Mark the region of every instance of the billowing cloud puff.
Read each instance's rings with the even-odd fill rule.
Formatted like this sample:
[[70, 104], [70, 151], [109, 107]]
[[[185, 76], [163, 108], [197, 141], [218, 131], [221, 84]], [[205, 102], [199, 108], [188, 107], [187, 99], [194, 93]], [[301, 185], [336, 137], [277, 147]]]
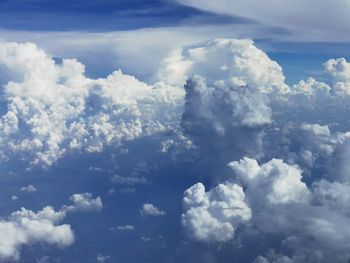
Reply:
[[243, 184], [247, 189], [248, 199], [254, 202], [262, 202], [265, 198], [267, 202], [271, 204], [283, 204], [303, 202], [307, 202], [309, 193], [306, 184], [301, 181], [302, 177], [302, 172], [299, 167], [286, 164], [281, 160], [275, 159], [260, 166], [256, 160], [247, 158], [245, 158], [238, 162], [232, 162], [228, 164], [233, 170], [236, 176], [237, 176], [242, 180]]
[[30, 210], [24, 208], [11, 214], [8, 220], [0, 220], [0, 232], [2, 233], [0, 237], [0, 259], [19, 259], [20, 255], [20, 247], [23, 245], [41, 242], [62, 247], [70, 245], [74, 242], [74, 236], [70, 226], [65, 224], [59, 226], [58, 224], [65, 216], [64, 211], [55, 211], [52, 207], [48, 206], [36, 213]]
[[324, 65], [326, 72], [333, 77], [336, 82], [350, 82], [350, 63], [347, 62], [345, 58], [340, 58], [338, 59], [331, 59], [327, 61]]
[[2, 158], [7, 159], [10, 153], [18, 154], [25, 160], [30, 161], [32, 165], [49, 166], [67, 152], [75, 150], [84, 150], [88, 152], [100, 151], [107, 145], [118, 145], [126, 141], [166, 131], [178, 122], [178, 108], [181, 104], [183, 93], [181, 89], [167, 86], [162, 83], [158, 83], [153, 86], [146, 85], [131, 76], [125, 75], [120, 71], [115, 72], [106, 78], [94, 80], [86, 77], [84, 73], [84, 65], [73, 59], [65, 59], [57, 62], [34, 44], [0, 43], [0, 68], [3, 76], [1, 82], [4, 86], [4, 96], [7, 102], [7, 111], [1, 118], [0, 125]]
[[0, 220], [0, 232], [2, 233], [0, 237], [0, 260], [6, 260], [10, 259], [17, 260], [20, 258], [20, 246], [37, 243], [44, 243], [61, 247], [70, 246], [74, 241], [74, 234], [70, 226], [66, 224], [59, 224], [66, 216], [68, 212], [77, 211], [99, 211], [102, 207], [102, 202], [99, 196], [94, 200], [89, 192], [84, 194], [75, 194], [70, 199], [74, 204], [70, 206], [64, 206], [56, 212], [52, 206], [47, 206], [36, 213], [30, 210], [23, 208], [11, 214], [7, 220]]
[[159, 78], [172, 85], [183, 85], [187, 79], [196, 74], [206, 77], [208, 86], [224, 87], [231, 86], [248, 86], [260, 89], [265, 92], [270, 92], [276, 90], [283, 91], [287, 91], [288, 87], [284, 82], [285, 78], [282, 72], [282, 68], [274, 61], [273, 61], [262, 51], [254, 46], [254, 43], [250, 40], [222, 39], [217, 39], [204, 46], [175, 51], [168, 58], [164, 60], [163, 65], [158, 75]]
[[182, 223], [186, 230], [192, 238], [200, 241], [211, 242], [227, 241], [233, 239], [236, 228], [241, 223], [249, 221], [255, 212], [250, 209], [258, 207], [263, 210], [268, 206], [284, 205], [294, 203], [307, 203], [310, 195], [307, 187], [301, 180], [301, 171], [298, 167], [289, 165], [282, 162], [282, 160], [273, 160], [260, 166], [255, 159], [245, 158], [238, 162], [232, 162], [228, 165], [233, 169], [235, 175], [242, 181], [242, 187], [232, 182], [224, 182], [206, 192], [203, 184], [199, 183], [193, 186], [185, 191], [183, 201], [185, 213], [182, 216]]
[[140, 214], [143, 216], [165, 216], [166, 214], [166, 212], [161, 210], [152, 204], [148, 203], [145, 203], [140, 210]]
[[[327, 262], [333, 258], [340, 262], [346, 262], [350, 254], [348, 253], [349, 245], [346, 241], [349, 237], [350, 233], [342, 230], [350, 222], [347, 203], [349, 198], [348, 191], [349, 185], [336, 182], [332, 183], [323, 179], [314, 183], [308, 188], [302, 180], [302, 171], [298, 166], [285, 164], [282, 160], [274, 159], [260, 166], [255, 159], [244, 158], [238, 162], [234, 161], [229, 164], [233, 171], [232, 182], [227, 181], [216, 186], [206, 193], [203, 185], [199, 183], [185, 191], [183, 202], [185, 212], [182, 216], [182, 223], [190, 237], [199, 241], [210, 242], [228, 241], [234, 238], [233, 232], [221, 215], [217, 216], [218, 211], [227, 211], [223, 209], [219, 209], [211, 204], [226, 204], [220, 208], [235, 206], [223, 203], [223, 196], [237, 196], [238, 192], [241, 206], [236, 204], [236, 209], [227, 209], [232, 212], [243, 212], [237, 208], [244, 205], [249, 213], [249, 217], [244, 218], [236, 217], [236, 224], [241, 223], [241, 228], [253, 228], [258, 230], [257, 236], [271, 238], [280, 237], [283, 251], [294, 251], [286, 256], [271, 257], [270, 259], [260, 256], [253, 262], [304, 262], [308, 259], [313, 262]], [[212, 192], [216, 193], [220, 189], [219, 194], [212, 195]], [[242, 224], [248, 220], [250, 224]], [[236, 185], [237, 181], [243, 186]], [[244, 237], [244, 230], [240, 238]]]
[[103, 205], [102, 201], [100, 197], [98, 197], [94, 199], [91, 193], [85, 193], [81, 194], [75, 194], [70, 197], [70, 199], [73, 203], [73, 205], [63, 208], [67, 211], [99, 211], [102, 209]]
[[181, 218], [182, 223], [190, 237], [196, 240], [207, 242], [222, 242], [227, 241], [233, 238], [236, 230], [239, 225], [248, 221], [251, 217], [251, 211], [245, 202], [245, 195], [242, 188], [235, 184], [228, 183], [219, 185], [207, 192], [205, 192], [204, 184], [198, 183], [185, 191], [183, 202], [185, 211]]

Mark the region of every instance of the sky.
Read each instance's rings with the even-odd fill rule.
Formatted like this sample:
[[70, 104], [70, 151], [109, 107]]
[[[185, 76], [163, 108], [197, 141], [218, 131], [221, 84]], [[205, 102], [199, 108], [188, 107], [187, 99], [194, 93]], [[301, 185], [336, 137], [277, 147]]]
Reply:
[[265, 0], [128, 0], [2, 0], [0, 7], [0, 262], [136, 262], [204, 262], [300, 263], [307, 262], [350, 262], [350, 172], [349, 167], [350, 123], [348, 118], [350, 102], [350, 2], [346, 0]]

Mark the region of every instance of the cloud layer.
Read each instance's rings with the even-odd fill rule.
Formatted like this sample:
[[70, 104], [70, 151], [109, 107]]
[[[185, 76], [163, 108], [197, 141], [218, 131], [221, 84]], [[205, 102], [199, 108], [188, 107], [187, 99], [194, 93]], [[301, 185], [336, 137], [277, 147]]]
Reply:
[[[257, 0], [221, 0], [214, 2], [203, 0], [177, 0], [177, 2], [203, 10], [219, 14], [237, 16], [254, 20], [265, 24], [290, 30], [300, 36], [308, 35], [309, 38], [321, 36], [325, 39], [330, 38], [342, 38], [342, 35], [349, 33], [348, 26], [350, 22], [348, 14], [349, 2], [345, 0], [333, 1], [322, 0], [320, 1], [315, 0], [306, 2], [302, 0], [292, 1], [285, 0], [283, 1], [277, 1], [271, 0], [262, 2]], [[323, 18], [327, 16], [327, 21]]]
[[[232, 246], [232, 251], [254, 239], [257, 245], [243, 261], [268, 262], [347, 262], [349, 258], [349, 194], [349, 132], [348, 111], [350, 104], [350, 64], [343, 58], [326, 60], [324, 68], [329, 80], [324, 82], [309, 78], [293, 85], [286, 85], [282, 68], [249, 40], [217, 39], [203, 45], [195, 45], [174, 51], [163, 63], [158, 73], [160, 80], [151, 86], [117, 70], [105, 78], [95, 79], [86, 77], [83, 64], [74, 59], [54, 59], [34, 44], [0, 43], [0, 65], [4, 107], [0, 122], [0, 150], [2, 162], [15, 162], [19, 159], [30, 168], [39, 167], [49, 168], [54, 164], [59, 164], [61, 158], [75, 154], [101, 153], [102, 160], [111, 160], [105, 169], [91, 166], [89, 171], [109, 174], [107, 180], [116, 186], [123, 185], [139, 187], [152, 184], [152, 174], [166, 165], [166, 171], [180, 171], [188, 174], [191, 183], [204, 179], [184, 191], [181, 224], [191, 241]], [[0, 256], [18, 260], [21, 246], [40, 242], [60, 246], [68, 246], [75, 240], [70, 225], [60, 224], [68, 212], [99, 211], [103, 208], [102, 200], [86, 193], [71, 196], [72, 204], [55, 211], [52, 207], [47, 207], [37, 213], [23, 208], [0, 222], [0, 227], [12, 237], [0, 240]], [[144, 217], [172, 215], [171, 209], [163, 205], [161, 195], [153, 199], [162, 209], [148, 202], [133, 209]], [[118, 230], [141, 229], [133, 225], [119, 225]], [[124, 170], [116, 165], [119, 157], [121, 164], [129, 167]], [[30, 184], [22, 191], [32, 191], [34, 186]], [[145, 234], [141, 240], [154, 240]], [[145, 163], [143, 159], [152, 159], [152, 164]]]

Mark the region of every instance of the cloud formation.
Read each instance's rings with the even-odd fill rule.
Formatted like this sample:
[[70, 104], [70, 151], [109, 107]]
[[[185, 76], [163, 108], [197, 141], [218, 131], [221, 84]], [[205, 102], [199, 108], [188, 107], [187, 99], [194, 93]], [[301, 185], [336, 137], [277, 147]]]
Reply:
[[61, 211], [55, 211], [52, 207], [48, 206], [36, 213], [30, 210], [23, 208], [20, 210], [12, 213], [8, 220], [0, 220], [0, 230], [2, 234], [0, 238], [0, 259], [13, 259], [18, 260], [20, 257], [20, 248], [22, 245], [41, 242], [62, 247], [70, 245], [74, 242], [74, 235], [70, 226], [65, 224], [59, 225], [57, 224], [65, 217], [65, 213]]
[[245, 202], [245, 195], [242, 188], [235, 184], [228, 183], [220, 184], [214, 188], [207, 192], [205, 192], [204, 184], [198, 183], [185, 191], [183, 201], [185, 212], [181, 218], [182, 223], [189, 235], [196, 240], [207, 242], [224, 242], [233, 239], [235, 231], [239, 224], [249, 221], [251, 217], [251, 211]]
[[[346, 262], [349, 257], [349, 211], [349, 127], [348, 121], [350, 70], [349, 63], [343, 58], [326, 61], [324, 67], [329, 80], [324, 82], [311, 78], [289, 86], [285, 82], [282, 68], [249, 40], [217, 39], [206, 44], [175, 51], [169, 58], [163, 61], [163, 68], [158, 72], [162, 81], [151, 86], [117, 70], [106, 78], [94, 79], [85, 76], [83, 65], [74, 59], [54, 59], [34, 44], [0, 43], [0, 56], [1, 82], [6, 104], [0, 122], [0, 149], [2, 160], [10, 162], [19, 158], [31, 167], [49, 167], [63, 157], [75, 153], [103, 153], [109, 146], [113, 151], [123, 144], [120, 155], [132, 155], [129, 167], [123, 171], [106, 170], [108, 174], [113, 174], [112, 183], [129, 186], [150, 182], [149, 175], [161, 165], [171, 164], [190, 175], [192, 184], [202, 178], [204, 183], [197, 183], [184, 192], [181, 224], [190, 238], [208, 244], [228, 244], [232, 241], [243, 244], [253, 236], [258, 244], [250, 259], [259, 262], [331, 262]], [[100, 211], [103, 206], [102, 200], [86, 193], [71, 196], [72, 205], [64, 206], [58, 211], [48, 208], [38, 212], [22, 209], [1, 222], [5, 230], [23, 232], [23, 239], [2, 240], [4, 258], [18, 258], [21, 245], [41, 242], [62, 246], [71, 243], [52, 234], [68, 211]], [[142, 216], [165, 216], [166, 212], [147, 202], [139, 211]], [[44, 225], [45, 235], [30, 232], [22, 223], [22, 217]], [[133, 230], [133, 225], [116, 227], [120, 230]], [[141, 161], [152, 155], [156, 161], [148, 163]], [[41, 216], [48, 211], [58, 219]], [[148, 140], [146, 145], [138, 145], [139, 139]], [[135, 192], [133, 188], [124, 188], [121, 192]], [[137, 142], [129, 150], [127, 142]], [[72, 233], [68, 225], [64, 237]], [[90, 172], [105, 170], [91, 167]]]
[[34, 44], [0, 43], [0, 63], [3, 74], [1, 82], [4, 86], [4, 94], [7, 104], [7, 111], [2, 117], [0, 123], [1, 143], [1, 157], [5, 160], [12, 154], [18, 155], [33, 166], [49, 166], [68, 152], [76, 151], [99, 152], [105, 147], [110, 145], [117, 146], [124, 142], [166, 131], [176, 123], [176, 116], [183, 93], [181, 89], [158, 83], [152, 86], [143, 83], [131, 76], [125, 75], [120, 71], [116, 71], [104, 79], [93, 80], [84, 76], [84, 65], [73, 59], [67, 59], [57, 62]]
[[196, 74], [205, 77], [208, 86], [224, 87], [231, 86], [247, 86], [259, 89], [266, 92], [270, 92], [276, 89], [284, 91], [288, 89], [284, 82], [285, 78], [282, 72], [282, 68], [274, 61], [273, 61], [262, 51], [254, 46], [253, 41], [248, 39], [216, 39], [203, 46], [193, 47], [176, 50], [167, 58], [163, 62], [163, 64], [158, 74], [159, 79], [163, 80], [168, 84], [182, 86], [188, 78]]
[[52, 206], [47, 206], [37, 212], [23, 208], [11, 214], [6, 220], [4, 219], [0, 220], [0, 231], [2, 234], [0, 237], [0, 260], [20, 260], [20, 248], [23, 246], [38, 243], [43, 243], [60, 247], [65, 247], [74, 243], [74, 233], [70, 225], [60, 223], [66, 216], [68, 212], [77, 211], [97, 211], [101, 209], [102, 203], [100, 197], [93, 199], [90, 193], [81, 194], [74, 194], [70, 199], [74, 204], [70, 206], [64, 206], [56, 212]]
[[[348, 90], [350, 81], [349, 63], [344, 59], [332, 59], [324, 63], [325, 73], [329, 76], [330, 82], [321, 82], [311, 78], [290, 86], [285, 85], [282, 71], [271, 71], [269, 67], [263, 69], [248, 65], [248, 70], [270, 76], [282, 75], [278, 88], [268, 88], [271, 82], [255, 82], [253, 76], [237, 71], [236, 65], [219, 59], [224, 65], [216, 64], [216, 60], [205, 56], [207, 50], [212, 50], [210, 44], [216, 47], [213, 57], [222, 58], [222, 52], [228, 52], [230, 59], [236, 62], [240, 56], [249, 58], [250, 54], [245, 49], [237, 51], [239, 55], [230, 57], [231, 47], [235, 45], [228, 41], [217, 40], [206, 46], [200, 48], [200, 60], [189, 62], [187, 70], [191, 69], [192, 65], [198, 63], [191, 74], [199, 74], [187, 80], [184, 112], [182, 116], [181, 126], [185, 135], [190, 138], [200, 159], [210, 160], [211, 170], [203, 169], [209, 177], [212, 170], [216, 181], [221, 181], [206, 192], [203, 183], [196, 184], [185, 191], [183, 200], [184, 212], [182, 216], [182, 224], [190, 238], [207, 243], [230, 242], [238, 235], [242, 242], [256, 230], [256, 240], [275, 240], [280, 246], [265, 247], [266, 255], [256, 256], [256, 262], [328, 262], [334, 258], [339, 262], [346, 262], [349, 257], [347, 242], [348, 231], [340, 232], [350, 221], [346, 203], [348, 199], [346, 192], [349, 186], [349, 168], [347, 164], [349, 156], [349, 139], [347, 115], [350, 99]], [[216, 203], [228, 207], [229, 195], [235, 196], [232, 201], [240, 204], [235, 217], [225, 217], [215, 210]], [[233, 75], [222, 75], [201, 69], [214, 66], [218, 71], [237, 72], [238, 77], [246, 78], [250, 81], [236, 82], [228, 82]], [[223, 166], [227, 165], [234, 171], [229, 176]], [[249, 42], [238, 42], [243, 47], [250, 46]], [[276, 249], [276, 257], [267, 252]], [[251, 56], [258, 58], [253, 47]], [[191, 61], [181, 58], [181, 63]], [[266, 66], [264, 55], [260, 57]], [[241, 211], [250, 211], [249, 216]], [[334, 241], [339, 238], [340, 243]]]
[[166, 212], [161, 210], [152, 204], [148, 203], [145, 203], [140, 210], [140, 214], [143, 216], [165, 216], [166, 214]]
[[[348, 14], [349, 2], [345, 0], [333, 1], [319, 0], [314, 0], [306, 2], [302, 0], [292, 1], [278, 1], [270, 0], [262, 2], [257, 0], [221, 0], [214, 2], [203, 0], [177, 0], [177, 2], [203, 10], [219, 14], [235, 16], [246, 18], [265, 24], [276, 27], [285, 29], [294, 33], [299, 36], [304, 37], [307, 35], [309, 39], [320, 36], [324, 39], [331, 38], [335, 38], [342, 39], [342, 35], [350, 33], [348, 27], [350, 21]], [[330, 19], [323, 20], [325, 15]]]

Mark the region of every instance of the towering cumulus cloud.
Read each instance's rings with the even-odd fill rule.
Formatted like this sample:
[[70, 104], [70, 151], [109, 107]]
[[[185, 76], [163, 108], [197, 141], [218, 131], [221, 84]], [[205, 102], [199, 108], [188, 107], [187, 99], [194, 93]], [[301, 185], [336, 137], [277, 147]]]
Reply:
[[188, 79], [186, 85], [185, 107], [181, 124], [184, 134], [191, 139], [202, 158], [212, 152], [210, 159], [216, 171], [225, 172], [222, 166], [228, 165], [232, 170], [231, 175], [220, 176], [214, 171], [213, 175], [219, 180], [226, 179], [206, 192], [203, 184], [198, 183], [185, 191], [183, 200], [184, 211], [181, 222], [190, 238], [207, 243], [221, 243], [233, 240], [237, 234], [242, 243], [251, 238], [252, 232], [256, 231], [256, 240], [278, 240], [278, 245], [259, 244], [260, 252], [243, 262], [269, 262], [347, 262], [350, 258], [348, 242], [349, 234], [346, 227], [350, 222], [347, 203], [348, 197], [346, 192], [349, 187], [348, 147], [349, 127], [347, 119], [350, 100], [349, 93], [350, 74], [348, 62], [344, 59], [332, 59], [324, 63], [325, 73], [329, 75], [330, 83], [322, 82], [309, 78], [291, 86], [286, 86], [280, 67], [250, 42], [237, 40], [215, 40], [206, 46], [187, 50], [181, 54], [181, 58], [165, 60], [169, 64], [165, 68], [170, 80], [175, 78], [169, 73], [174, 73], [182, 63], [188, 65], [178, 74], [185, 77], [198, 74]]
[[283, 91], [289, 88], [284, 83], [285, 78], [282, 73], [282, 69], [276, 62], [271, 60], [264, 52], [255, 47], [253, 41], [249, 40], [223, 39], [218, 39], [208, 43], [206, 46], [202, 46], [174, 51], [171, 56], [163, 61], [162, 69], [158, 73], [159, 78], [170, 84], [177, 85], [183, 85], [188, 78], [195, 74], [201, 75], [207, 79], [208, 85], [222, 87], [235, 85], [238, 86], [248, 86], [260, 89], [267, 92], [277, 89]]

